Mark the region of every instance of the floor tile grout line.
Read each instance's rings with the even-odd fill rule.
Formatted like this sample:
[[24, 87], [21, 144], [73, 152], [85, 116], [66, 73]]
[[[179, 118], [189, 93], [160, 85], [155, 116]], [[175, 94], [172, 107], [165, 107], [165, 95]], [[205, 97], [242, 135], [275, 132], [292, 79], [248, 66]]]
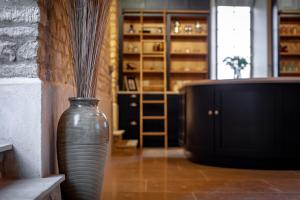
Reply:
[[206, 174], [201, 170], [200, 171], [200, 172], [204, 178], [206, 182], [207, 181], [211, 181], [210, 180]]
[[274, 190], [276, 190], [277, 193], [282, 193], [283, 191], [278, 188], [274, 185], [268, 181], [264, 179], [260, 179], [261, 181], [268, 185]]
[[192, 192], [192, 195], [194, 200], [198, 200], [198, 199], [194, 192]]

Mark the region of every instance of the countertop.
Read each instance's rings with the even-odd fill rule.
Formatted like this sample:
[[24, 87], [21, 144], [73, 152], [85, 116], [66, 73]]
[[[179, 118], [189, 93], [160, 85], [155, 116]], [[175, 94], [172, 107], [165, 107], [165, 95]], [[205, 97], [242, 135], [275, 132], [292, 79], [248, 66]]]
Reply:
[[237, 79], [219, 80], [203, 80], [191, 83], [186, 84], [184, 87], [202, 85], [211, 85], [230, 84], [256, 84], [267, 83], [265, 84], [272, 83], [300, 83], [300, 76], [299, 78], [291, 77], [282, 77], [278, 78], [261, 78], [243, 79]]

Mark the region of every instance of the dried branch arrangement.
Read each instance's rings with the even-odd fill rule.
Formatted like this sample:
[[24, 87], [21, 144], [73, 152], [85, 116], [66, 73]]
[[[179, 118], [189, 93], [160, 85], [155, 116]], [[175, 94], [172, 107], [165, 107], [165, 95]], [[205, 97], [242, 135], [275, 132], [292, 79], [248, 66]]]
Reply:
[[98, 71], [102, 45], [109, 16], [110, 0], [60, 0], [68, 16], [68, 32], [71, 43], [71, 50], [73, 61], [73, 70], [77, 93], [77, 97], [81, 97], [86, 98], [95, 97], [96, 94], [97, 78]]

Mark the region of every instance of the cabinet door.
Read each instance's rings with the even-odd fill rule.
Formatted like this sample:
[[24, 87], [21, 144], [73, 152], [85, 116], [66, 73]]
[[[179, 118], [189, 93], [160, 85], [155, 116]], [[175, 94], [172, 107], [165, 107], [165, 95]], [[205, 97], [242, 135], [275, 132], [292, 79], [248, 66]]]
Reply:
[[285, 154], [285, 157], [300, 157], [300, 133], [299, 129], [300, 117], [300, 89], [299, 85], [287, 85], [283, 87], [282, 94], [283, 112], [281, 120], [283, 121], [282, 140], [283, 153]]
[[276, 124], [276, 108], [277, 102], [276, 97], [277, 93], [276, 86], [258, 85], [220, 85], [216, 86], [215, 95], [215, 109], [220, 113], [214, 116], [215, 120], [216, 140], [215, 139], [216, 154], [224, 156], [228, 155], [233, 156], [247, 155], [249, 157], [256, 156], [254, 157], [263, 156], [274, 156], [271, 151], [275, 149], [276, 131], [274, 124]]
[[168, 9], [173, 10], [185, 10], [189, 9], [189, 0], [167, 0], [168, 2]]
[[190, 151], [196, 153], [198, 157], [205, 156], [210, 156], [213, 152], [213, 116], [209, 115], [209, 111], [213, 109], [213, 104], [214, 86], [203, 86], [199, 87], [189, 87], [186, 89], [185, 108], [185, 114], [186, 122], [185, 126], [186, 131], [185, 140], [185, 148]]
[[175, 146], [179, 146], [179, 133], [181, 129], [181, 113], [182, 108], [181, 103], [182, 95], [181, 95], [175, 94], [177, 95], [168, 95], [168, 140], [169, 146], [173, 147]]
[[145, 8], [145, 4], [144, 0], [120, 0], [120, 4], [122, 9], [143, 9]]
[[118, 96], [119, 110], [119, 129], [125, 130], [125, 132], [123, 136], [123, 139], [138, 139], [139, 137], [139, 95], [123, 95], [123, 94]]

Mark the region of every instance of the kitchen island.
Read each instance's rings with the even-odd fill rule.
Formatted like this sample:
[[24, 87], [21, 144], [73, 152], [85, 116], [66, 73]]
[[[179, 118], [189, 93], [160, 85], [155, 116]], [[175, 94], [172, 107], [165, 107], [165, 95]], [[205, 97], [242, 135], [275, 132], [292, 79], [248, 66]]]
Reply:
[[182, 90], [184, 95], [183, 130], [183, 141], [187, 156], [191, 160], [199, 163], [220, 166], [238, 167], [247, 168], [299, 168], [300, 162], [300, 79], [292, 78], [271, 78], [269, 79], [244, 79], [242, 80], [202, 81], [185, 86]]

